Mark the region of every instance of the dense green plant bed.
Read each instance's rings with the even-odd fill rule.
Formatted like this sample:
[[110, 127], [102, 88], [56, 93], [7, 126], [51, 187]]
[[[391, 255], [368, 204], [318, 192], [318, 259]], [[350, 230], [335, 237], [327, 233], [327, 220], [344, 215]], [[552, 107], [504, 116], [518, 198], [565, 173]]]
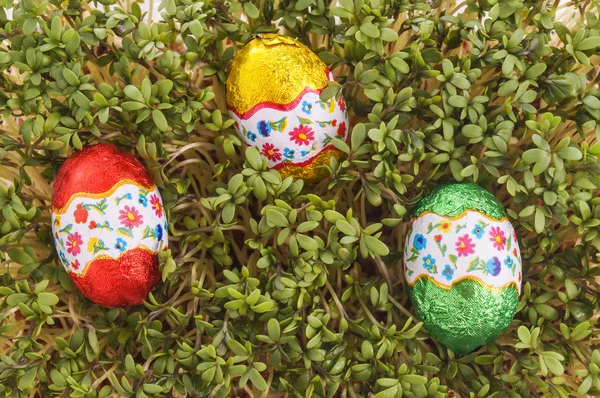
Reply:
[[[597, 312], [600, 286], [597, 280], [600, 243], [600, 125], [600, 93], [597, 89], [600, 36], [597, 1], [480, 0], [454, 1], [389, 0], [295, 1], [221, 1], [163, 0], [152, 23], [137, 2], [5, 0], [0, 1], [0, 110], [0, 395], [13, 397], [200, 396], [387, 397], [562, 397], [600, 394], [600, 357]], [[414, 315], [403, 274], [402, 247], [410, 213], [417, 201], [441, 182], [475, 181], [501, 199], [517, 232], [523, 256], [523, 292], [513, 324], [495, 343], [458, 357], [433, 341]], [[111, 142], [133, 153], [149, 167], [161, 190], [169, 216], [170, 248], [161, 261], [162, 280], [142, 306], [113, 310], [93, 304], [76, 290], [55, 254], [50, 226], [51, 182], [67, 156], [90, 143]], [[256, 33], [278, 31], [297, 38], [314, 50], [336, 75], [338, 83], [322, 92], [325, 98], [343, 93], [351, 116], [351, 139], [334, 144], [348, 155], [346, 161], [329, 163], [329, 177], [312, 187], [268, 170], [255, 149], [246, 150], [226, 112], [224, 83], [233, 54]]]

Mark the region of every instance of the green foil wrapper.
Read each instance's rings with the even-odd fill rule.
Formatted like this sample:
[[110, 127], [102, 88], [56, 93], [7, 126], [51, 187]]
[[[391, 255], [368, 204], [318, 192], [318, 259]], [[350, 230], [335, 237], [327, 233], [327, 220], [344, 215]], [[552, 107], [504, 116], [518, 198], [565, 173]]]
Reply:
[[503, 206], [492, 193], [475, 184], [469, 183], [458, 183], [439, 186], [433, 190], [431, 194], [422, 199], [417, 205], [413, 213], [413, 217], [417, 217], [427, 211], [435, 213], [441, 216], [454, 217], [458, 216], [468, 210], [476, 210], [486, 215], [491, 218], [498, 220], [506, 216], [505, 210]]
[[517, 289], [513, 284], [503, 289], [491, 289], [483, 284], [476, 280], [463, 280], [453, 285], [450, 290], [438, 287], [434, 282], [426, 278], [421, 278], [416, 282], [411, 291], [411, 300], [415, 308], [417, 316], [424, 324], [428, 332], [438, 341], [457, 354], [462, 354], [470, 352], [497, 339], [511, 323], [519, 300]]
[[[457, 354], [464, 354], [493, 341], [500, 336], [512, 321], [519, 299], [518, 289], [514, 284], [498, 288], [488, 286], [478, 278], [464, 279], [453, 283], [450, 289], [439, 285], [431, 277], [422, 277], [412, 286], [410, 296], [418, 318], [423, 322], [426, 329], [435, 339]], [[458, 217], [470, 210], [478, 211], [495, 220], [499, 220], [506, 216], [504, 207], [491, 193], [477, 185], [460, 183], [440, 186], [419, 202], [414, 211], [413, 220], [428, 211], [446, 217]], [[428, 250], [437, 250], [437, 248], [428, 246]]]

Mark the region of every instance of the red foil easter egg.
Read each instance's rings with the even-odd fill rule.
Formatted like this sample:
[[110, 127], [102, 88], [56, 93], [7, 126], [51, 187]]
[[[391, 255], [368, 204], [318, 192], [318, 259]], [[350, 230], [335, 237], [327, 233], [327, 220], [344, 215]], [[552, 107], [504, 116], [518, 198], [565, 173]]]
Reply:
[[52, 212], [52, 226], [55, 244], [60, 260], [78, 289], [88, 298], [98, 304], [110, 307], [122, 307], [140, 304], [160, 279], [158, 252], [168, 247], [167, 226], [166, 217], [160, 194], [151, 176], [139, 160], [129, 153], [109, 144], [101, 144], [87, 147], [72, 156], [61, 166], [53, 185]]

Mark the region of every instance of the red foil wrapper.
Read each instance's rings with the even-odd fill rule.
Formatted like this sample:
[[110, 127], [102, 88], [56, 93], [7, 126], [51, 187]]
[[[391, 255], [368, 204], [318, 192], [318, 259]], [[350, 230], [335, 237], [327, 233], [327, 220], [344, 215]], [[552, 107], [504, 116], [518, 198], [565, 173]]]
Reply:
[[160, 278], [158, 252], [167, 246], [167, 225], [161, 198], [151, 176], [139, 160], [129, 153], [109, 144], [101, 144], [88, 147], [70, 157], [60, 168], [53, 186], [52, 213], [55, 243], [61, 261], [77, 288], [88, 298], [98, 304], [110, 307], [123, 307], [141, 304], [151, 289], [155, 287]]

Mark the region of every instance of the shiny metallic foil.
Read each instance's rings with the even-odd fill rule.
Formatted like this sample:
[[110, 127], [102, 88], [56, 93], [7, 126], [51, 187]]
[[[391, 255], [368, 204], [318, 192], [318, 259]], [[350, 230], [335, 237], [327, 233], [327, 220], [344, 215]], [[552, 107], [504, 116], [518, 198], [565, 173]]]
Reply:
[[468, 210], [476, 210], [494, 219], [499, 220], [506, 215], [504, 207], [493, 194], [477, 185], [470, 183], [457, 183], [453, 184], [439, 186], [419, 202], [414, 210], [413, 217], [417, 217], [427, 211], [443, 216], [452, 217], [458, 216]]
[[501, 289], [491, 289], [478, 280], [474, 279], [463, 280], [455, 283], [450, 290], [437, 286], [430, 278], [420, 278], [411, 289], [411, 300], [415, 308], [417, 316], [424, 324], [428, 332], [438, 341], [457, 354], [467, 353], [491, 342], [498, 338], [510, 324], [513, 318], [519, 299], [516, 287], [511, 285]]
[[158, 255], [141, 248], [137, 248], [126, 251], [119, 259], [102, 258], [96, 259], [90, 266], [87, 272], [83, 277], [70, 273], [71, 278], [78, 289], [88, 298], [98, 304], [109, 307], [126, 307], [141, 304], [148, 294], [156, 285], [160, 279], [161, 274], [159, 268]]
[[264, 34], [252, 40], [240, 50], [232, 62], [227, 81], [227, 91], [226, 100], [230, 109], [241, 115], [252, 109], [255, 105], [266, 102], [277, 104], [289, 104], [294, 100], [307, 88], [318, 90], [325, 88], [328, 83], [325, 64], [309, 49], [293, 38], [272, 34]]
[[[502, 287], [490, 286], [477, 277], [468, 278], [456, 281], [450, 287], [442, 286], [426, 273], [412, 285], [410, 295], [417, 316], [423, 323], [428, 332], [438, 341], [457, 354], [467, 353], [491, 342], [498, 338], [510, 324], [514, 316], [519, 299], [518, 287], [513, 283]], [[428, 212], [445, 217], [459, 217], [469, 211], [476, 211], [492, 219], [499, 220], [506, 216], [505, 209], [493, 194], [475, 184], [467, 183], [457, 183], [437, 187], [432, 193], [421, 200], [414, 210], [413, 220]], [[428, 250], [440, 250], [431, 244], [421, 255], [426, 256]], [[493, 255], [490, 253], [475, 253], [480, 256]], [[459, 267], [466, 267], [458, 260]], [[488, 235], [481, 239], [489, 239]]]
[[279, 169], [282, 178], [286, 178], [289, 176], [302, 179], [309, 182], [315, 182], [320, 180], [327, 176], [327, 172], [322, 166], [329, 164], [331, 156], [339, 160], [346, 156], [344, 153], [336, 149], [330, 149], [324, 151], [314, 158], [310, 165], [299, 167], [301, 166], [287, 165]]

